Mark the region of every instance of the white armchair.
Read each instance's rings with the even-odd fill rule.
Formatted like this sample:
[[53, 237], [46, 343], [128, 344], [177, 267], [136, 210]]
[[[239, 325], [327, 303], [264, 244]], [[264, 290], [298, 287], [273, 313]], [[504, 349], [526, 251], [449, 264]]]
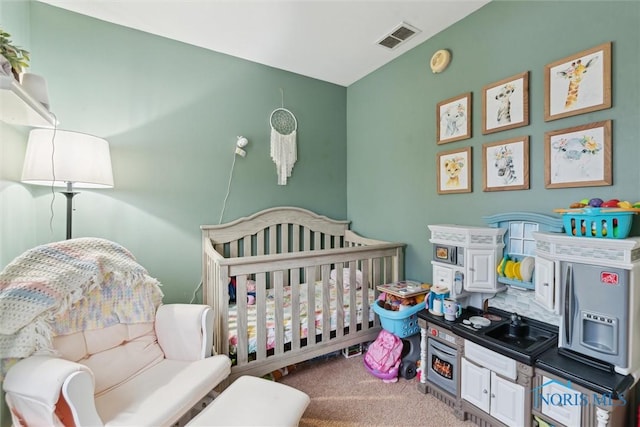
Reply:
[[[15, 426], [146, 426], [171, 425], [189, 418], [191, 409], [230, 375], [231, 360], [225, 355], [211, 356], [213, 332], [213, 311], [207, 305], [176, 304], [158, 305], [162, 295], [155, 281], [148, 278], [121, 286], [125, 276], [114, 271], [102, 276], [99, 287], [81, 288], [84, 295], [68, 306], [61, 305], [50, 323], [52, 337], [49, 344], [24, 357], [8, 369], [3, 386]], [[9, 265], [0, 275], [0, 283], [13, 273]], [[5, 341], [11, 337], [4, 335], [0, 337], [0, 350], [7, 347]], [[101, 260], [100, 272], [106, 271]], [[23, 336], [17, 343], [26, 341]]]

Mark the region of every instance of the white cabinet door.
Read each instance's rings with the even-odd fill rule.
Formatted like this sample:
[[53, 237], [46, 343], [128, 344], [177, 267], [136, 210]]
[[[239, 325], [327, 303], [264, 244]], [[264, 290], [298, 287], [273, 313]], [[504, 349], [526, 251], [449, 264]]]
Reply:
[[534, 282], [535, 288], [535, 300], [549, 310], [555, 310], [555, 298], [555, 278], [554, 273], [555, 269], [555, 265], [554, 261], [538, 256], [535, 257], [535, 278]]
[[468, 291], [477, 292], [492, 292], [496, 290], [496, 256], [494, 250], [478, 249], [468, 249], [466, 258], [467, 268], [467, 279], [465, 287]]
[[435, 263], [432, 265], [433, 269], [433, 285], [436, 285], [450, 289], [453, 289], [453, 283], [454, 273], [453, 268], [440, 265]]
[[489, 414], [490, 406], [490, 399], [489, 392], [491, 379], [490, 370], [478, 366], [473, 363], [468, 361], [463, 357], [461, 360], [461, 397]]
[[525, 391], [524, 387], [498, 376], [495, 372], [491, 372], [490, 407], [490, 415], [507, 425], [516, 427], [525, 425], [524, 420]]
[[[543, 376], [542, 391], [541, 396], [535, 397], [540, 399], [542, 413], [567, 426], [577, 426], [581, 425], [581, 412], [582, 406], [576, 403], [582, 401], [578, 391], [568, 388], [557, 381]], [[567, 404], [567, 402], [573, 402], [573, 404]], [[566, 395], [570, 399], [565, 399]]]

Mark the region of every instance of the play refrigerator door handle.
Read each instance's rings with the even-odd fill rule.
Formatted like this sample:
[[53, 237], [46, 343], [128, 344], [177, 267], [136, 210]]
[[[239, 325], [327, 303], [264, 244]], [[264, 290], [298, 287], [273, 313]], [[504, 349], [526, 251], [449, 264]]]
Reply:
[[487, 394], [488, 392], [488, 390], [487, 389], [483, 389], [483, 394]]

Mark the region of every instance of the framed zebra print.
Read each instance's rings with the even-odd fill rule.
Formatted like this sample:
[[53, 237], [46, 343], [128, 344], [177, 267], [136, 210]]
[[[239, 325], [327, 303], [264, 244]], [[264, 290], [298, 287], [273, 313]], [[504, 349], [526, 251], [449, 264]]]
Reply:
[[545, 66], [544, 75], [545, 91], [544, 120], [549, 121], [590, 112], [611, 108], [612, 104], [611, 97], [611, 42], [608, 42], [556, 61]]
[[483, 145], [483, 191], [488, 192], [494, 191], [517, 190], [525, 190], [529, 189], [529, 135], [515, 138], [486, 144]]
[[509, 129], [525, 126], [529, 125], [529, 73], [528, 71], [509, 77], [489, 85], [483, 87], [482, 98], [483, 113], [482, 118], [482, 134], [488, 134]]

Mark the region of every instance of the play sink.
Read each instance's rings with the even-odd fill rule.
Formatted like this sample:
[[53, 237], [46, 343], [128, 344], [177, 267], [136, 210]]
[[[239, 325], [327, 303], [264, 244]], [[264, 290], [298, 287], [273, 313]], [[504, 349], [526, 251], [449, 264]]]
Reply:
[[545, 344], [550, 340], [554, 340], [557, 338], [557, 334], [544, 329], [529, 325], [527, 333], [521, 336], [518, 336], [510, 334], [510, 326], [508, 321], [497, 325], [484, 331], [484, 336], [490, 339], [496, 340], [503, 344], [520, 350], [527, 351], [533, 350], [537, 347]]

